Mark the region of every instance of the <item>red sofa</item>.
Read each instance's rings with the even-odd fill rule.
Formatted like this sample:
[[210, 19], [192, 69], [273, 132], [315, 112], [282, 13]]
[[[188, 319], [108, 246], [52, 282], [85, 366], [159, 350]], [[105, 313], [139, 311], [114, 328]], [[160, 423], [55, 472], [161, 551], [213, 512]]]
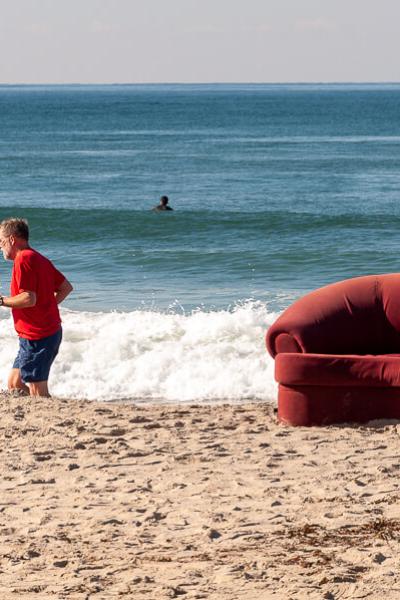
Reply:
[[268, 330], [266, 339], [268, 351], [275, 359], [275, 377], [279, 384], [278, 401], [278, 417], [280, 421], [292, 425], [321, 425], [345, 422], [363, 422], [380, 418], [400, 419], [400, 273], [358, 277], [329, 285], [311, 292], [288, 307]]

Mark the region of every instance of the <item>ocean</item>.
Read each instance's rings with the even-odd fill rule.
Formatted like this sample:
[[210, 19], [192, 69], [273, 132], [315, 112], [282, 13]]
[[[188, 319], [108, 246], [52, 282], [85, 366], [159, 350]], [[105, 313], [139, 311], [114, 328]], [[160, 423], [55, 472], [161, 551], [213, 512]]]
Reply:
[[[190, 401], [248, 400], [274, 401], [273, 362], [265, 352], [264, 336], [268, 327], [285, 307], [304, 293], [331, 282], [358, 275], [398, 271], [400, 212], [400, 84], [215, 85], [13, 86], [0, 86], [0, 217], [21, 216], [29, 219], [32, 246], [52, 259], [74, 285], [74, 292], [63, 306], [64, 342], [50, 379], [51, 392], [67, 398]], [[18, 346], [8, 310], [0, 314], [0, 387], [5, 387], [8, 369]], [[163, 193], [169, 196], [173, 212], [157, 213], [151, 210]], [[1, 293], [8, 292], [11, 263], [1, 262]]]

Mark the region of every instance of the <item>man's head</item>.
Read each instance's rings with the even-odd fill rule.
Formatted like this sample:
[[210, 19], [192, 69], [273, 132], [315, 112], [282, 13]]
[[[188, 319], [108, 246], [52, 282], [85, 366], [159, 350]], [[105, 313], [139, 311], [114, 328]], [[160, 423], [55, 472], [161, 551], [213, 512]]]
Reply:
[[2, 221], [0, 224], [0, 247], [6, 260], [14, 260], [18, 250], [28, 247], [29, 237], [29, 229], [27, 220], [20, 218], [10, 218]]
[[168, 196], [162, 195], [164, 196], [161, 196], [160, 200], [160, 204], [164, 206], [166, 206], [167, 205], [169, 201]]

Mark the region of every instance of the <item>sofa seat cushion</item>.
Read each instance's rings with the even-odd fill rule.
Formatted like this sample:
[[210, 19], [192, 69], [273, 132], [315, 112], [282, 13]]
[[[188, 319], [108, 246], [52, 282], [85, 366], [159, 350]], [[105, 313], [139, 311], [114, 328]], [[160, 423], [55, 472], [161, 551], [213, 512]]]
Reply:
[[310, 386], [331, 386], [400, 387], [400, 355], [395, 354], [375, 355], [348, 355], [297, 353], [281, 353], [276, 356], [275, 365], [275, 377], [278, 382], [287, 386], [305, 385]]

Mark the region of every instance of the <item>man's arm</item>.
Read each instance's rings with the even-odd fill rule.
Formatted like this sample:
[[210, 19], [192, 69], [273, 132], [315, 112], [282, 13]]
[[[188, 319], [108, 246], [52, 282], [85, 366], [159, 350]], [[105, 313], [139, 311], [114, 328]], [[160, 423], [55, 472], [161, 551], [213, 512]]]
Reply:
[[[6, 307], [11, 308], [23, 309], [35, 306], [37, 298], [35, 292], [31, 291], [24, 291], [14, 296], [0, 296], [0, 304]], [[69, 295], [69, 293], [74, 289], [68, 280], [64, 279], [57, 291], [54, 294], [58, 305]]]
[[66, 279], [65, 278], [55, 293], [55, 296], [57, 304], [59, 304], [72, 292], [73, 288], [73, 287], [70, 282]]
[[8, 297], [4, 296], [0, 296], [0, 303], [5, 307], [21, 309], [32, 307], [36, 305], [36, 293], [32, 291], [24, 291], [16, 295]]

